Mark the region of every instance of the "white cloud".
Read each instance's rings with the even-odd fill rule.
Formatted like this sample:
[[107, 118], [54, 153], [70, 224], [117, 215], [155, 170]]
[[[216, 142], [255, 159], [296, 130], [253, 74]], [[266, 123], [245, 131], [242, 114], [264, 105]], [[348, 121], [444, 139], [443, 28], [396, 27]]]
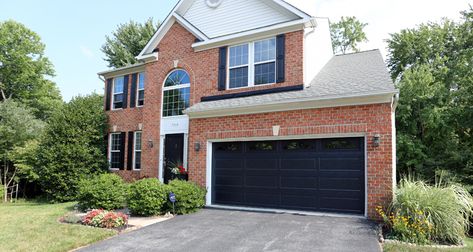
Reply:
[[95, 58], [95, 54], [92, 51], [92, 50], [87, 47], [83, 45], [80, 45], [79, 47], [82, 54], [86, 57], [90, 59], [91, 59]]
[[333, 22], [339, 20], [341, 16], [355, 16], [362, 21], [368, 24], [366, 31], [369, 41], [360, 46], [364, 50], [378, 48], [382, 50], [383, 54], [386, 54], [386, 45], [385, 40], [389, 38], [389, 34], [398, 32], [402, 29], [415, 27], [416, 25], [430, 21], [438, 21], [445, 17], [458, 20], [460, 16], [460, 11], [465, 10], [469, 8], [469, 4], [473, 4], [473, 0], [369, 0], [286, 0], [290, 3], [314, 16], [323, 17], [328, 17]]

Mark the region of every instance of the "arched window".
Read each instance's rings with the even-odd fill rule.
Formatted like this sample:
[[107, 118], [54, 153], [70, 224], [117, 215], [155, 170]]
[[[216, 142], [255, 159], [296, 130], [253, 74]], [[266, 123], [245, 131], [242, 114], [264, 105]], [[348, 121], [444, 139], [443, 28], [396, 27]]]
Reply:
[[185, 71], [181, 69], [178, 69], [171, 72], [166, 79], [164, 84], [163, 91], [163, 117], [179, 116], [183, 115], [183, 111], [189, 107], [190, 103], [190, 79], [189, 74]]

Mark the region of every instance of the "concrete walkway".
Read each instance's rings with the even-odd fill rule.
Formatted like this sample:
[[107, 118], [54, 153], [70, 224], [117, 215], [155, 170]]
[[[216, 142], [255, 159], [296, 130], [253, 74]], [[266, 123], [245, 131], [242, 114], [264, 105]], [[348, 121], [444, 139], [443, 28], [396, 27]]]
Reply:
[[377, 252], [381, 251], [374, 226], [367, 220], [356, 218], [324, 217], [265, 213], [225, 210], [219, 210], [205, 209], [195, 214], [177, 217], [94, 244], [78, 251], [195, 251], [283, 251], [335, 251], [339, 252], [350, 251]]

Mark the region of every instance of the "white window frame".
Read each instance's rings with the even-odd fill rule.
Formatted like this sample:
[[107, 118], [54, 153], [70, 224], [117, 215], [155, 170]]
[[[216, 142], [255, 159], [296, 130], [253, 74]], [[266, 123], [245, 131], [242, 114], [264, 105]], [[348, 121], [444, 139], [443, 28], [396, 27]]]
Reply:
[[[227, 65], [226, 88], [228, 90], [234, 90], [254, 87], [257, 86], [257, 87], [261, 86], [272, 85], [276, 83], [276, 78], [277, 78], [276, 74], [277, 70], [276, 62], [277, 58], [277, 44], [275, 52], [274, 59], [275, 60], [271, 60], [259, 62], [255, 63], [255, 43], [263, 41], [275, 39], [277, 43], [276, 37], [270, 37], [268, 38], [262, 39], [246, 43], [229, 46], [227, 52]], [[270, 63], [275, 62], [275, 82], [255, 85], [255, 66], [261, 64]], [[230, 67], [230, 49], [236, 47], [243, 45], [248, 45], [248, 65], [243, 65]], [[245, 67], [246, 66], [248, 67], [248, 85], [243, 87], [238, 87], [230, 88], [230, 70], [237, 68]]]
[[116, 168], [112, 167], [112, 153], [121, 153], [121, 150], [112, 150], [112, 140], [114, 135], [117, 135], [121, 137], [121, 133], [119, 132], [109, 133], [109, 150], [108, 148], [109, 156], [109, 170], [119, 170], [119, 168]]
[[[136, 100], [136, 107], [142, 107], [145, 105], [139, 105], [139, 93], [140, 91], [144, 91], [146, 87], [146, 76], [144, 72], [139, 72], [141, 73], [138, 73], [137, 79], [137, 83]], [[139, 86], [140, 82], [140, 76], [143, 75], [144, 77], [144, 86], [141, 90]]]
[[[123, 80], [125, 76], [116, 76], [118, 77], [114, 77], [113, 80], [111, 100], [111, 106], [112, 110], [122, 110], [124, 106], [123, 101], [124, 103], [124, 96], [123, 98], [124, 92], [124, 90], [121, 91], [121, 93], [115, 93], [115, 81], [119, 78], [123, 78]], [[122, 94], [122, 108], [115, 108], [114, 105], [115, 95], [120, 95], [118, 94]], [[125, 88], [125, 84], [123, 81], [123, 88]]]
[[[140, 169], [136, 169], [136, 154], [137, 152], [142, 153], [142, 143], [143, 145], [142, 137], [143, 136], [142, 131], [136, 131], [134, 132], [133, 155], [133, 170], [141, 171], [141, 166]], [[139, 134], [141, 135], [140, 139], [141, 141], [141, 149], [139, 150], [136, 149], [136, 145], [137, 141], [136, 142], [137, 136], [136, 138], [137, 134]], [[140, 156], [140, 164], [142, 164], [142, 156]]]
[[178, 70], [180, 70], [185, 71], [189, 76], [189, 80], [190, 78], [190, 77], [189, 73], [185, 70], [180, 68], [176, 68], [169, 73], [164, 80], [163, 85], [162, 95], [162, 99], [161, 110], [162, 108], [161, 114], [161, 118], [175, 118], [184, 116], [186, 115], [169, 116], [165, 116], [163, 115], [164, 107], [164, 93], [165, 91], [181, 89], [186, 88], [190, 88], [191, 84], [192, 83], [177, 85], [176, 86], [164, 87], [166, 81], [172, 73]]

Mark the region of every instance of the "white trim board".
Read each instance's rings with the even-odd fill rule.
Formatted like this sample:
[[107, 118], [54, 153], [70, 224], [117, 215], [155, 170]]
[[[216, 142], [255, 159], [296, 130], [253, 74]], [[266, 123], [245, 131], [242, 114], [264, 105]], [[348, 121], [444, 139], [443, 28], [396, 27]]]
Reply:
[[[360, 215], [355, 215], [361, 218], [368, 218], [368, 147], [368, 140], [367, 133], [363, 132], [357, 133], [342, 133], [338, 134], [302, 135], [280, 136], [264, 137], [249, 137], [237, 138], [215, 139], [208, 139], [206, 145], [206, 186], [207, 190], [206, 199], [206, 207], [217, 207], [220, 205], [212, 205], [212, 165], [213, 143], [226, 142], [234, 142], [239, 141], [246, 142], [251, 141], [270, 140], [281, 141], [279, 140], [302, 139], [318, 139], [335, 138], [364, 137], [364, 154], [365, 160], [364, 164], [365, 180], [365, 211], [364, 216]], [[237, 210], [252, 209], [250, 208], [225, 206], [225, 208], [232, 208]], [[315, 214], [324, 215], [324, 213], [318, 212], [311, 212]], [[288, 212], [288, 211], [279, 209], [276, 211]], [[342, 214], [334, 214], [341, 216], [349, 216]], [[262, 210], [259, 208], [253, 208], [255, 209]], [[270, 209], [270, 210], [274, 212], [274, 209]], [[296, 211], [294, 212], [300, 213], [300, 211]]]

